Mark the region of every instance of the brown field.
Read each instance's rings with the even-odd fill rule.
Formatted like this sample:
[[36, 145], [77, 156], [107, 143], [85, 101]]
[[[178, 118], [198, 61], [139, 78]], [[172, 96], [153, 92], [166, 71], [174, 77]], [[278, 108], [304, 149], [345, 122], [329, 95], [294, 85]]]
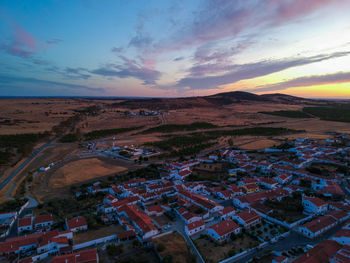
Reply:
[[164, 245], [165, 249], [164, 251], [160, 252], [159, 253], [162, 258], [167, 255], [169, 255], [169, 254], [173, 256], [173, 261], [171, 262], [183, 262], [185, 263], [189, 257], [190, 253], [186, 243], [184, 239], [179, 233], [175, 232], [152, 240], [154, 241], [156, 247], [160, 243]]
[[[328, 133], [332, 131], [350, 133], [350, 123], [323, 121], [316, 118], [304, 119], [287, 118], [258, 113], [259, 111], [298, 110], [302, 109], [305, 105], [298, 103], [283, 104], [280, 102], [274, 103], [263, 101], [243, 101], [217, 106], [210, 105], [199, 97], [191, 107], [166, 110], [164, 116], [125, 116], [124, 111], [137, 111], [144, 108], [128, 108], [124, 106], [110, 106], [117, 100], [69, 99], [55, 98], [31, 99], [0, 99], [0, 134], [10, 134], [36, 132], [42, 132], [50, 129], [73, 114], [75, 110], [80, 110], [92, 105], [104, 106], [98, 116], [88, 116], [76, 126], [83, 134], [94, 130], [143, 126], [142, 129], [115, 135], [117, 145], [141, 145], [146, 142], [163, 141], [162, 134], [138, 134], [141, 130], [164, 124], [189, 124], [195, 122], [209, 122], [219, 126], [227, 126], [222, 129], [236, 129], [246, 127], [253, 127], [257, 125], [264, 127], [282, 127], [300, 130], [305, 130], [305, 132], [283, 136], [268, 137], [244, 136], [232, 138], [235, 146], [249, 150], [262, 149], [280, 143], [280, 140], [307, 137], [314, 139], [323, 139], [328, 137]], [[32, 193], [40, 199], [44, 197], [60, 196], [67, 193], [69, 185], [79, 183], [130, 169], [130, 166], [114, 162], [97, 159], [89, 159], [68, 163], [56, 170], [46, 173], [39, 173], [33, 182]], [[28, 174], [52, 162], [57, 162], [84, 149], [79, 148], [77, 143], [62, 144], [56, 142], [44, 150], [13, 179], [14, 187], [7, 187], [1, 192], [13, 196], [19, 184]], [[228, 136], [217, 139], [217, 144], [202, 152], [207, 153], [220, 147], [228, 146]], [[0, 174], [0, 180], [6, 178], [16, 167], [1, 167]], [[106, 140], [98, 144], [99, 149], [112, 146], [112, 140]], [[186, 103], [185, 100], [179, 100], [179, 105]], [[178, 134], [185, 134], [190, 132], [178, 132]]]
[[275, 141], [275, 140], [268, 139], [264, 139], [258, 138], [260, 139], [255, 139], [252, 141], [246, 143], [239, 146], [241, 149], [248, 150], [256, 150], [263, 149], [277, 145], [281, 143]]
[[48, 171], [38, 173], [34, 178], [32, 189], [32, 193], [39, 201], [50, 200], [48, 199], [68, 197], [70, 194], [70, 186], [93, 181], [98, 178], [103, 179], [111, 175], [112, 175], [129, 170], [133, 170], [143, 167], [138, 165], [137, 165], [116, 159], [116, 160], [104, 157], [81, 159], [77, 157], [72, 157], [66, 161], [55, 166]]
[[224, 259], [229, 257], [228, 253], [233, 250], [237, 254], [251, 247], [256, 247], [259, 243], [247, 235], [245, 235], [241, 238], [237, 238], [236, 240], [220, 245], [217, 244], [207, 236], [203, 238], [201, 237], [195, 240], [195, 245], [196, 243], [197, 248], [205, 260], [210, 263], [218, 262]]
[[72, 162], [67, 164], [60, 168], [53, 174], [49, 183], [52, 188], [58, 188], [86, 181], [100, 177], [111, 175], [127, 170], [125, 167], [118, 166], [107, 163], [100, 160], [96, 158], [90, 159], [84, 159]]

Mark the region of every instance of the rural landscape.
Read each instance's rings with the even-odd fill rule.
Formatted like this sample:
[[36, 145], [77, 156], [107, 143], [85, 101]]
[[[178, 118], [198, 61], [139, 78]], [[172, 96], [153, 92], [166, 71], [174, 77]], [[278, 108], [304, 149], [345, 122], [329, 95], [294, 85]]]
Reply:
[[107, 0], [0, 0], [0, 263], [350, 263], [350, 0], [344, 0]]
[[[348, 237], [347, 222], [350, 209], [347, 199], [350, 194], [348, 183], [348, 172], [350, 145], [350, 103], [342, 101], [312, 100], [280, 94], [256, 95], [245, 92], [228, 92], [211, 96], [165, 99], [22, 98], [1, 99], [0, 106], [3, 120], [1, 124], [1, 209], [3, 220], [1, 253], [5, 261], [17, 258], [40, 260], [48, 260], [78, 254], [95, 255], [104, 262], [270, 262], [276, 258], [305, 262], [303, 257], [320, 246], [333, 246], [339, 250]], [[50, 245], [44, 245], [41, 240], [48, 240]]]

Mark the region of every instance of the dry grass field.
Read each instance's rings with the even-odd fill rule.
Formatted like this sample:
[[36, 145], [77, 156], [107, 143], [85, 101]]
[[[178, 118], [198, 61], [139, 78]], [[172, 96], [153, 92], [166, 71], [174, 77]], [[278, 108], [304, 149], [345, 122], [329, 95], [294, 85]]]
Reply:
[[[32, 98], [28, 99], [0, 99], [0, 134], [33, 133], [49, 130], [54, 126], [70, 117], [76, 110], [80, 110], [90, 106], [101, 106], [101, 110], [97, 116], [90, 115], [83, 118], [76, 126], [83, 134], [95, 130], [122, 128], [141, 126], [141, 129], [118, 134], [108, 138], [116, 137], [116, 145], [141, 145], [147, 142], [152, 142], [164, 140], [163, 133], [140, 134], [140, 131], [164, 124], [190, 124], [194, 122], [208, 122], [221, 127], [220, 129], [237, 129], [245, 127], [280, 127], [298, 130], [304, 130], [306, 132], [281, 136], [255, 136], [221, 137], [217, 139], [216, 144], [202, 152], [207, 153], [218, 148], [228, 146], [228, 139], [232, 139], [234, 146], [249, 150], [257, 150], [272, 146], [287, 138], [292, 139], [304, 137], [315, 139], [323, 139], [328, 137], [328, 133], [332, 131], [350, 133], [350, 123], [323, 121], [316, 118], [301, 119], [276, 116], [258, 113], [262, 111], [295, 110], [300, 110], [307, 104], [293, 103], [274, 103], [263, 101], [243, 101], [218, 106], [206, 105], [202, 99], [198, 99], [192, 107], [166, 110], [163, 116], [125, 116], [124, 111], [130, 111], [137, 112], [141, 109], [148, 110], [147, 108], [134, 108], [126, 106], [116, 105], [117, 100], [72, 99], [54, 98]], [[127, 166], [99, 159], [76, 160], [47, 173], [41, 173], [34, 179], [32, 191], [39, 199], [49, 197], [67, 195], [70, 184], [77, 184], [130, 169], [131, 165]], [[12, 180], [16, 187], [7, 187], [1, 192], [3, 200], [9, 192], [13, 196], [22, 180], [26, 178], [28, 172], [32, 172], [52, 162], [56, 163], [71, 155], [80, 152], [84, 149], [78, 147], [78, 143], [72, 143], [62, 144], [57, 141], [44, 150]], [[0, 168], [0, 180], [5, 178], [24, 160], [20, 160], [14, 167], [4, 166]], [[96, 147], [101, 148], [111, 148], [113, 140], [100, 140]], [[174, 132], [174, 134], [186, 134], [194, 131]]]
[[57, 170], [52, 176], [49, 183], [52, 188], [59, 188], [86, 181], [97, 178], [115, 174], [127, 170], [125, 167], [117, 166], [100, 160], [96, 158], [92, 158], [90, 159], [84, 159], [75, 161], [67, 164]]
[[172, 255], [173, 259], [172, 263], [173, 262], [186, 262], [189, 257], [190, 253], [186, 243], [184, 239], [179, 233], [175, 232], [155, 239], [153, 239], [153, 241], [156, 245], [155, 246], [157, 247], [157, 244], [163, 244], [165, 248], [163, 251], [159, 252], [159, 253], [162, 258], [167, 255]]
[[129, 170], [134, 170], [141, 167], [141, 166], [130, 163], [124, 161], [111, 159], [104, 157], [81, 159], [73, 156], [66, 161], [55, 166], [48, 171], [39, 173], [35, 176], [32, 188], [32, 193], [39, 201], [50, 200], [50, 199], [68, 197], [70, 194], [70, 185], [78, 185], [82, 183], [94, 182], [98, 178], [102, 179], [115, 174]]

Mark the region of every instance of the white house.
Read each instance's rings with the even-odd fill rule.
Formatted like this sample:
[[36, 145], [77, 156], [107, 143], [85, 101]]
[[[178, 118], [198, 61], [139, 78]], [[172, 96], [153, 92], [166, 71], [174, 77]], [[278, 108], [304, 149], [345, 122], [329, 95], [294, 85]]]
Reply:
[[205, 223], [201, 220], [197, 220], [199, 221], [196, 221], [186, 225], [185, 227], [185, 231], [188, 235], [192, 236], [193, 235], [201, 232], [205, 230]]
[[249, 228], [261, 222], [261, 216], [251, 209], [247, 209], [249, 210], [245, 210], [237, 214], [232, 217], [233, 219], [238, 221], [239, 224], [245, 226], [243, 227]]
[[327, 212], [328, 208], [328, 204], [324, 201], [321, 199], [317, 197], [309, 197], [303, 196], [302, 203], [302, 204], [304, 208], [304, 213], [309, 214], [319, 214]]
[[232, 217], [235, 213], [235, 209], [233, 207], [229, 206], [227, 207], [226, 207], [220, 211], [218, 213], [221, 219], [224, 220], [232, 219]]
[[29, 217], [25, 217], [18, 220], [18, 233], [21, 233], [25, 231], [29, 231], [33, 230], [33, 217], [31, 216], [27, 216]]
[[73, 232], [83, 231], [88, 229], [88, 225], [84, 217], [80, 216], [81, 217], [76, 217], [69, 220], [66, 219], [66, 225], [67, 229], [71, 230]]
[[222, 243], [229, 239], [231, 234], [233, 233], [235, 234], [239, 234], [241, 229], [240, 228], [234, 221], [230, 220], [224, 220], [207, 228], [207, 233], [214, 241], [218, 243]]

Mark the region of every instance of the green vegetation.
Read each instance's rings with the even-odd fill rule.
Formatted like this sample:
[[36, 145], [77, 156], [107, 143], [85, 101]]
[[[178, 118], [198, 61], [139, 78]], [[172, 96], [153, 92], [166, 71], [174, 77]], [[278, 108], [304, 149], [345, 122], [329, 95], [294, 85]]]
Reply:
[[293, 197], [285, 197], [280, 201], [267, 199], [264, 203], [267, 206], [273, 209], [273, 212], [269, 215], [272, 217], [282, 221], [287, 221], [285, 222], [291, 223], [296, 221], [304, 217], [303, 213], [303, 208], [301, 196], [300, 194], [295, 193], [294, 192]]
[[60, 138], [60, 142], [65, 143], [74, 142], [78, 140], [79, 139], [76, 133], [70, 133], [65, 135]]
[[36, 143], [40, 140], [49, 136], [50, 134], [49, 132], [45, 132], [43, 133], [32, 133], [22, 134], [4, 135], [0, 135], [0, 143], [1, 147], [8, 149], [4, 152], [6, 153], [1, 152], [0, 157], [0, 163], [2, 164], [6, 164], [6, 161], [10, 161], [11, 160], [11, 156], [9, 154], [9, 150], [16, 149], [17, 149], [17, 153], [21, 154], [22, 155], [27, 155], [31, 153], [35, 144]]
[[8, 201], [4, 203], [0, 206], [0, 213], [5, 213], [15, 211], [17, 211], [29, 200], [25, 198], [23, 199], [17, 199], [9, 201]]
[[144, 134], [158, 132], [164, 133], [182, 131], [189, 131], [201, 129], [208, 129], [215, 128], [219, 127], [211, 123], [203, 122], [193, 122], [195, 123], [187, 124], [169, 124], [161, 125], [156, 127], [150, 128], [142, 132]]
[[4, 165], [10, 162], [12, 158], [13, 154], [11, 152], [5, 151], [0, 151], [0, 165]]
[[117, 134], [135, 130], [140, 129], [143, 127], [141, 126], [135, 126], [137, 127], [122, 128], [114, 129], [110, 129], [96, 130], [85, 134], [85, 139], [88, 140], [92, 140], [97, 139], [103, 137], [111, 136]]
[[303, 108], [303, 111], [309, 114], [311, 114], [318, 117], [322, 120], [334, 121], [345, 122], [350, 122], [350, 105], [346, 104], [333, 104], [335, 105], [331, 105], [323, 107], [307, 107]]
[[210, 142], [211, 140], [215, 140], [220, 137], [227, 136], [240, 136], [244, 135], [263, 136], [269, 136], [285, 134], [290, 133], [301, 132], [284, 128], [262, 127], [255, 127], [253, 128], [249, 128], [234, 130], [206, 131], [208, 132], [193, 133], [188, 135], [178, 136], [172, 136], [165, 140], [157, 142], [147, 143], [144, 145], [149, 145], [157, 147], [162, 150], [170, 152], [169, 156], [180, 156], [197, 154], [202, 150], [214, 145], [214, 142]]
[[284, 117], [293, 118], [309, 118], [313, 117], [311, 116], [305, 112], [301, 111], [283, 110], [279, 110], [281, 111], [275, 111], [269, 112], [263, 111], [265, 112], [259, 112], [259, 113], [271, 115]]
[[155, 179], [159, 179], [160, 177], [160, 172], [157, 167], [156, 165], [152, 164], [147, 167], [138, 169], [134, 171], [130, 171], [127, 173], [123, 175], [116, 175], [116, 179], [119, 180], [123, 181], [127, 181], [133, 178], [144, 178], [148, 180]]
[[111, 245], [107, 245], [106, 250], [108, 254], [112, 256], [119, 255], [123, 253], [123, 244], [116, 245], [114, 244], [109, 244]]

